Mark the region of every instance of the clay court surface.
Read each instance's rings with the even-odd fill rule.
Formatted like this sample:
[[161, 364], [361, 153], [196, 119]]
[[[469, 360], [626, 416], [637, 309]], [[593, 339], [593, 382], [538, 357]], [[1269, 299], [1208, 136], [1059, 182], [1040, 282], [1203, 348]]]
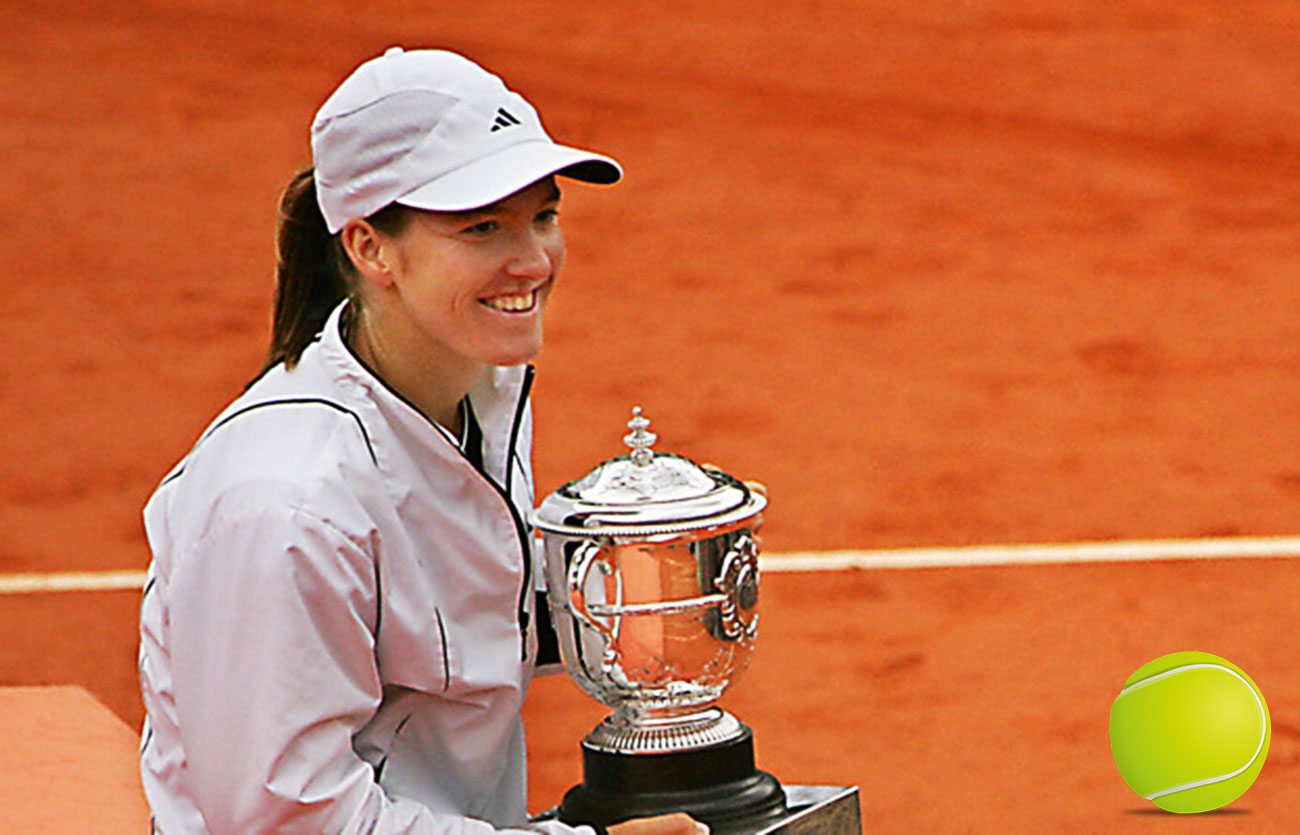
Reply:
[[[257, 372], [268, 331], [275, 199], [293, 171], [308, 161], [307, 124], [328, 91], [359, 62], [393, 44], [458, 48], [503, 75], [537, 104], [552, 135], [617, 155], [629, 173], [617, 188], [566, 187], [563, 210], [570, 255], [538, 364], [536, 472], [543, 493], [616, 453], [631, 405], [642, 404], [666, 448], [770, 485], [764, 547], [769, 554], [1001, 544], [1290, 535], [1300, 533], [1300, 292], [1300, 6], [1290, 2], [1036, 0], [659, 2], [287, 3], [228, 0], [96, 3], [5, 3], [0, 34], [0, 351], [0, 574], [143, 569], [149, 560], [138, 512], [154, 486], [218, 410]], [[1300, 576], [1293, 558], [768, 573], [757, 658], [724, 703], [755, 729], [760, 764], [788, 783], [858, 784], [867, 832], [1291, 832], [1300, 813], [1300, 673], [1295, 662]], [[1130, 671], [1158, 655], [1186, 648], [1224, 655], [1254, 677], [1273, 712], [1272, 748], [1255, 788], [1223, 812], [1189, 818], [1163, 815], [1123, 786], [1106, 739], [1109, 705]], [[134, 669], [137, 590], [0, 595], [2, 684], [81, 684], [132, 727], [142, 720]], [[533, 807], [549, 807], [578, 776], [578, 741], [603, 710], [563, 678], [539, 681], [529, 713]]]

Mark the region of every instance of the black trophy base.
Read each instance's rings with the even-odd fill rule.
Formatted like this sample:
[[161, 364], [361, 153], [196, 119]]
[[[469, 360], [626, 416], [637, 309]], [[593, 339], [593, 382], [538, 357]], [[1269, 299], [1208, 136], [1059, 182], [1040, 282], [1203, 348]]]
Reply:
[[754, 832], [781, 818], [787, 813], [785, 794], [776, 778], [755, 768], [752, 735], [747, 727], [738, 739], [703, 748], [667, 753], [617, 754], [583, 745], [584, 782], [568, 791], [559, 807], [559, 819], [570, 824], [594, 824], [604, 827], [629, 819], [683, 811], [708, 824], [715, 832]]

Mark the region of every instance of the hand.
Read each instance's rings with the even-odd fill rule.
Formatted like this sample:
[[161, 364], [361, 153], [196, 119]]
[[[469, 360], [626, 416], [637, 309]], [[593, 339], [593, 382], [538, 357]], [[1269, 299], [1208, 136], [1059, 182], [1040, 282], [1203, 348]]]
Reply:
[[706, 824], [697, 821], [682, 812], [646, 818], [637, 818], [607, 826], [608, 835], [709, 835], [710, 830]]

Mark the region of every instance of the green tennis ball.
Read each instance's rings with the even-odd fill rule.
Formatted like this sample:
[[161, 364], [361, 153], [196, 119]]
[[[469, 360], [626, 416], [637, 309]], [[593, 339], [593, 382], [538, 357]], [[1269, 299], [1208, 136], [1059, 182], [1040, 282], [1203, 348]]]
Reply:
[[1112, 705], [1109, 728], [1113, 757], [1124, 781], [1138, 794], [1170, 812], [1193, 813], [1216, 809], [1237, 799], [1252, 785], [1264, 764], [1271, 736], [1270, 718], [1263, 696], [1250, 678], [1239, 668], [1222, 658], [1203, 652], [1175, 652], [1156, 659], [1134, 671]]

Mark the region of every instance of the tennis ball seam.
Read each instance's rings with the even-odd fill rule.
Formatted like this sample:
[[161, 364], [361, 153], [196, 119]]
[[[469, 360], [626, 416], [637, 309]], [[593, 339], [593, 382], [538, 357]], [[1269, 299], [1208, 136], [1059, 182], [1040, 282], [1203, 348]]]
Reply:
[[1259, 695], [1249, 681], [1236, 671], [1221, 665], [1206, 663], [1197, 663], [1174, 668], [1134, 683], [1123, 688], [1116, 698], [1118, 699], [1138, 688], [1178, 673], [1196, 669], [1216, 669], [1228, 673], [1243, 683], [1251, 694], [1260, 712], [1261, 726], [1261, 735], [1255, 751], [1242, 767], [1230, 773], [1158, 791], [1144, 797], [1149, 800], [1175, 793], [1228, 780], [1245, 772], [1254, 764], [1260, 753], [1267, 738], [1268, 724], [1266, 712]]

